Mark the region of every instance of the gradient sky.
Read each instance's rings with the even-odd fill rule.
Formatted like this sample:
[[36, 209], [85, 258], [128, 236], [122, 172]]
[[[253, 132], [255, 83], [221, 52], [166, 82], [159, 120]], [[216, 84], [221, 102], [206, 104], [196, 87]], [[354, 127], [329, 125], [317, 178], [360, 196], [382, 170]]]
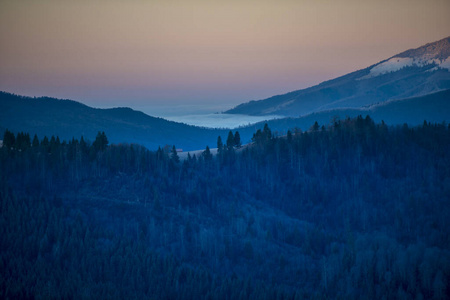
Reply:
[[73, 99], [97, 107], [127, 106], [138, 108], [166, 105], [205, 105], [209, 107], [231, 107], [250, 100], [259, 99], [307, 87], [368, 66], [408, 49], [441, 39], [450, 35], [450, 0], [379, 0], [375, 1], [301, 0], [296, 1], [280, 0], [175, 1], [113, 0], [104, 1], [66, 0], [0, 0], [0, 90], [31, 96], [48, 96]]

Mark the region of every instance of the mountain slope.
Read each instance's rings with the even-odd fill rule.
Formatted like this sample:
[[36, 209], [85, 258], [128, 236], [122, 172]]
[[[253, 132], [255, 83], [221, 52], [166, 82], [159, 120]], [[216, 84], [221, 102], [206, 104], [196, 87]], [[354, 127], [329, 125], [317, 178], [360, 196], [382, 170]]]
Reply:
[[450, 36], [445, 39], [406, 51], [365, 69], [354, 72], [309, 88], [271, 97], [265, 100], [253, 101], [239, 105], [225, 113], [261, 115], [274, 114], [288, 116], [303, 116], [315, 112], [337, 108], [356, 108], [390, 100], [424, 95], [441, 90], [450, 89]]
[[[45, 135], [49, 137], [54, 135], [66, 140], [83, 136], [87, 139], [93, 141], [98, 131], [105, 131], [110, 143], [134, 143], [143, 145], [150, 149], [155, 149], [159, 146], [174, 145], [188, 151], [204, 149], [208, 145], [214, 149], [219, 134], [225, 140], [229, 130], [207, 129], [187, 125], [149, 116], [143, 113], [129, 108], [95, 109], [74, 101], [49, 98], [36, 98], [22, 97], [0, 91], [0, 134], [6, 129], [16, 132], [22, 131], [37, 135], [41, 138]], [[266, 122], [274, 132], [285, 133], [288, 129], [300, 128], [307, 131], [316, 120], [321, 125], [326, 125], [337, 116], [341, 118], [370, 115], [377, 123], [383, 120], [390, 125], [407, 123], [411, 125], [421, 125], [425, 119], [430, 122], [450, 122], [450, 89], [424, 96], [390, 101], [361, 108], [330, 109], [295, 118], [290, 117], [262, 122], [235, 129], [239, 131], [243, 143], [248, 143], [256, 131], [263, 128]]]
[[296, 128], [300, 128], [304, 131], [309, 129], [316, 121], [321, 125], [327, 126], [332, 120], [336, 118], [341, 120], [348, 117], [353, 118], [359, 115], [365, 116], [368, 115], [376, 122], [384, 121], [387, 125], [400, 125], [406, 123], [412, 126], [421, 125], [425, 121], [433, 123], [439, 123], [443, 122], [450, 123], [450, 89], [423, 96], [389, 101], [366, 107], [360, 108], [332, 109], [309, 114], [305, 116], [294, 118], [290, 117], [263, 122], [239, 129], [242, 136], [249, 136], [258, 129], [262, 129], [265, 123], [275, 132], [282, 134], [286, 133], [288, 129], [292, 130]]
[[137, 143], [145, 146], [150, 149], [155, 149], [159, 146], [174, 145], [185, 150], [204, 149], [206, 145], [215, 145], [218, 134], [225, 136], [225, 130], [206, 129], [187, 125], [149, 116], [141, 112], [126, 108], [98, 109], [92, 108], [78, 102], [69, 100], [60, 100], [52, 98], [35, 98], [23, 97], [3, 92], [0, 92], [0, 131], [7, 129], [15, 132], [22, 131], [37, 135], [41, 138], [45, 135], [49, 136], [54, 135], [66, 140], [83, 136], [90, 141], [94, 140], [98, 131], [104, 131], [111, 143]]

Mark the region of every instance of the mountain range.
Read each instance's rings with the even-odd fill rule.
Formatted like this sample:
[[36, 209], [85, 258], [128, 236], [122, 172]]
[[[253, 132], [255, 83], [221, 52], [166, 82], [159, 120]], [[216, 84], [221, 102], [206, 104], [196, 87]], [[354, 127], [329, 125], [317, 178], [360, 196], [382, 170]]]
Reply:
[[[306, 131], [316, 121], [321, 125], [328, 125], [332, 119], [370, 115], [377, 122], [385, 121], [389, 125], [403, 124], [416, 125], [422, 124], [424, 120], [436, 123], [445, 122], [450, 123], [450, 37], [421, 47], [403, 52], [379, 63], [369, 67], [320, 84], [316, 86], [263, 100], [244, 103], [226, 112], [253, 115], [275, 114], [285, 117], [237, 128], [244, 144], [250, 142], [253, 134], [267, 123], [274, 133], [284, 134], [290, 129], [299, 128]], [[65, 140], [81, 137], [93, 141], [99, 131], [104, 131], [111, 143], [133, 143], [140, 144], [152, 150], [168, 145], [173, 145], [186, 151], [204, 149], [207, 145], [214, 149], [219, 135], [225, 143], [229, 129], [212, 129], [192, 126], [146, 115], [130, 108], [96, 109], [72, 100], [62, 100], [46, 97], [33, 98], [20, 96], [0, 91], [0, 133], [7, 129], [16, 132], [26, 132], [39, 137], [56, 135]]]
[[430, 43], [416, 49], [411, 49], [364, 69], [356, 71], [351, 73], [306, 89], [299, 90], [261, 100], [243, 103], [225, 113], [231, 113], [253, 115], [277, 115], [295, 117], [303, 116], [313, 113], [338, 108], [359, 108], [391, 100], [421, 96], [450, 88], [450, 36], [436, 42]]
[[[93, 141], [99, 131], [104, 131], [111, 143], [133, 143], [142, 145], [153, 150], [166, 145], [173, 145], [186, 151], [203, 149], [207, 146], [214, 148], [219, 135], [225, 143], [229, 129], [213, 129], [197, 127], [149, 116], [141, 112], [126, 108], [99, 109], [93, 108], [72, 100], [61, 100], [47, 97], [37, 98], [26, 97], [0, 92], [0, 133], [7, 129], [14, 132], [27, 132], [31, 134], [37, 134], [39, 138], [54, 135], [66, 140], [83, 137], [88, 140]], [[332, 119], [370, 115], [377, 122], [384, 121], [388, 124], [393, 125], [406, 123], [412, 125], [422, 124], [424, 120], [435, 123], [445, 122], [450, 123], [450, 89], [422, 96], [390, 101], [361, 108], [346, 109], [342, 108], [322, 111], [295, 118], [289, 117], [261, 122], [243, 127], [236, 128], [239, 132], [243, 143], [250, 142], [253, 134], [267, 123], [271, 129], [279, 134], [285, 134], [288, 130], [298, 128], [306, 131], [316, 121], [321, 125], [328, 125]]]

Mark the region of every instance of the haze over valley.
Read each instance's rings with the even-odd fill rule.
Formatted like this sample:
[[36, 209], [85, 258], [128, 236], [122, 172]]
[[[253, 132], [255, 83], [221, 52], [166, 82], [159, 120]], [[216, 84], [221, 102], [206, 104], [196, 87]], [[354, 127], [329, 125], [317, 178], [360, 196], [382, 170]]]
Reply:
[[[408, 50], [367, 68], [319, 84], [309, 88], [271, 97], [265, 100], [247, 102], [225, 112], [209, 113], [219, 106], [207, 106], [200, 110], [198, 105], [188, 105], [172, 108], [160, 106], [154, 109], [146, 108], [164, 117], [147, 115], [129, 108], [95, 109], [73, 101], [64, 101], [48, 98], [30, 98], [17, 96], [6, 93], [1, 94], [2, 107], [0, 123], [0, 128], [11, 129], [16, 132], [24, 131], [49, 136], [56, 135], [66, 139], [83, 135], [92, 142], [98, 131], [105, 131], [113, 143], [135, 143], [143, 145], [152, 150], [169, 145], [174, 145], [185, 150], [200, 150], [206, 147], [215, 148], [217, 135], [226, 141], [228, 129], [240, 130], [243, 143], [250, 143], [255, 132], [267, 123], [280, 135], [297, 129], [308, 130], [316, 120], [322, 126], [328, 126], [332, 121], [360, 115], [368, 115], [378, 122], [386, 121], [390, 125], [420, 125], [425, 120], [429, 122], [450, 122], [450, 107], [449, 103], [450, 75], [448, 63], [450, 54], [450, 37], [414, 49]], [[407, 57], [412, 61], [386, 69], [386, 64], [396, 64], [400, 57]]]
[[356, 1], [269, 0], [215, 1], [192, 0], [156, 1], [81, 1], [57, 0], [17, 1], [0, 1], [0, 299], [292, 299], [450, 299], [450, 31], [450, 2], [442, 0]]

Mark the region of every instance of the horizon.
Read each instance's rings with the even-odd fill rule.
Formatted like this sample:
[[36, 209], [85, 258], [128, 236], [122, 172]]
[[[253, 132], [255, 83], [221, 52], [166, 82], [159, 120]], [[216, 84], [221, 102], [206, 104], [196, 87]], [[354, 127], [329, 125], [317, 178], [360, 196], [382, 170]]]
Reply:
[[252, 100], [258, 100], [316, 85], [320, 83], [372, 65], [406, 50], [448, 37], [450, 4], [445, 1], [400, 1], [386, 5], [385, 1], [356, 2], [352, 0], [337, 3], [329, 1], [266, 1], [222, 2], [208, 3], [200, 0], [184, 2], [140, 2], [124, 3], [119, 1], [91, 3], [47, 0], [38, 2], [3, 1], [0, 5], [0, 42], [0, 90], [27, 96], [45, 96], [73, 100], [98, 108], [127, 106], [155, 116], [177, 115], [173, 107], [193, 107], [187, 114], [199, 111], [215, 113]]

